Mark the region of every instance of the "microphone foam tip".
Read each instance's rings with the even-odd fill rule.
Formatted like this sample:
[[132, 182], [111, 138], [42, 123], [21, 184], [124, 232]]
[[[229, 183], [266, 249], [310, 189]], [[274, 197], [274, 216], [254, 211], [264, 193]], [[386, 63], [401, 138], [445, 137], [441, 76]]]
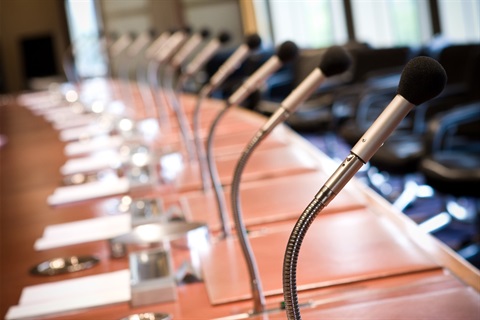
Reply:
[[297, 57], [299, 51], [297, 46], [294, 42], [290, 41], [285, 41], [287, 42], [282, 43], [278, 49], [276, 54], [283, 64], [294, 59]]
[[204, 39], [208, 38], [210, 35], [210, 30], [206, 28], [203, 28], [200, 32], [201, 37]]
[[323, 74], [328, 77], [343, 73], [348, 70], [352, 62], [351, 57], [343, 47], [337, 46], [330, 46], [326, 51], [323, 56], [319, 65], [319, 67]]
[[247, 36], [245, 40], [246, 45], [248, 46], [250, 50], [254, 50], [258, 48], [261, 44], [261, 39], [258, 34], [252, 34], [248, 36]]
[[220, 43], [224, 44], [230, 41], [231, 38], [230, 33], [226, 32], [227, 31], [222, 31], [218, 36], [218, 41], [219, 39]]
[[402, 72], [398, 88], [397, 93], [414, 105], [418, 105], [435, 97], [443, 91], [447, 81], [447, 73], [439, 62], [432, 58], [424, 56], [419, 56], [409, 61], [405, 66]]

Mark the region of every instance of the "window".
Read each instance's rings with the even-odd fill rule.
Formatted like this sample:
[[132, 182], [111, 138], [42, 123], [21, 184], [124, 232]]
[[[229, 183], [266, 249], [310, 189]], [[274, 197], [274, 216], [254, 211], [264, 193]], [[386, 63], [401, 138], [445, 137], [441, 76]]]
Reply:
[[[287, 40], [294, 41], [300, 48], [318, 48], [346, 42], [348, 37], [346, 28], [344, 10], [342, 1], [334, 0], [322, 0], [318, 1], [308, 0], [299, 0], [295, 1], [287, 0], [271, 0], [265, 3], [270, 13], [273, 42], [279, 44]], [[264, 18], [260, 20], [261, 15], [257, 15], [258, 25], [266, 29]], [[255, 2], [255, 10], [259, 12], [262, 7], [260, 2]], [[262, 38], [266, 35], [262, 34]]]
[[100, 41], [99, 40], [99, 29], [94, 0], [66, 0], [65, 4], [70, 35], [72, 42], [72, 48], [75, 59], [75, 67], [80, 77], [93, 77], [102, 76], [107, 73], [107, 67]]
[[429, 41], [432, 35], [428, 1], [408, 0], [351, 0], [354, 25], [357, 40], [367, 43], [374, 47], [410, 46], [421, 45]]
[[460, 1], [444, 0], [439, 0], [438, 5], [441, 24], [442, 35], [451, 42], [480, 42], [480, 1], [476, 0], [464, 0]]

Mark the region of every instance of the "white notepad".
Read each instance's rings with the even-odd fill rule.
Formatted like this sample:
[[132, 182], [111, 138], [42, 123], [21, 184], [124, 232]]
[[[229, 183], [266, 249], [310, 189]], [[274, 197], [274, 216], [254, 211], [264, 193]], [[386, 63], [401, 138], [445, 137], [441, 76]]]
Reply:
[[98, 122], [93, 124], [89, 124], [85, 126], [70, 128], [60, 131], [59, 136], [61, 141], [65, 141], [66, 142], [70, 141], [79, 140], [84, 137], [93, 137], [101, 135], [105, 135], [109, 133], [111, 129], [106, 126], [100, 125]]
[[6, 315], [5, 319], [18, 319], [43, 316], [63, 312], [129, 301], [131, 299], [130, 282], [130, 271], [127, 269], [108, 273], [61, 281], [27, 287], [23, 289], [18, 305], [11, 306]]
[[80, 201], [115, 195], [126, 193], [129, 191], [129, 182], [127, 178], [124, 177], [116, 179], [108, 179], [104, 181], [98, 181], [77, 185], [61, 187], [56, 188], [53, 194], [47, 198], [47, 203], [50, 205], [56, 205]]
[[74, 158], [67, 160], [64, 165], [60, 168], [60, 172], [64, 175], [70, 175], [78, 173], [95, 172], [106, 169], [113, 168], [117, 168], [121, 165], [121, 161], [120, 156], [117, 151], [113, 150], [108, 150], [92, 154], [86, 157]]
[[117, 149], [123, 143], [123, 139], [119, 136], [101, 136], [85, 141], [71, 142], [66, 145], [64, 151], [66, 156], [76, 156], [87, 153], [91, 153], [104, 150], [113, 149]]
[[110, 216], [100, 217], [65, 223], [47, 226], [44, 231], [42, 238], [37, 239], [34, 245], [35, 250], [45, 250], [53, 248], [77, 244], [94, 241], [105, 240], [127, 233], [131, 231], [131, 216], [128, 212], [124, 214], [118, 214]]
[[79, 126], [84, 126], [92, 123], [98, 118], [98, 114], [83, 114], [79, 115], [76, 115], [76, 116], [69, 119], [68, 120], [66, 119], [60, 122], [52, 123], [53, 128], [56, 130], [62, 130]]

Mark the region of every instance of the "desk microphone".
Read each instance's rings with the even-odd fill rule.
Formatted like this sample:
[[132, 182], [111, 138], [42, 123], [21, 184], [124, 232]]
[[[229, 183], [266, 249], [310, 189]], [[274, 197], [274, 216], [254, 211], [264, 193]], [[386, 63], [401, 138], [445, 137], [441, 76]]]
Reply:
[[112, 58], [117, 56], [122, 52], [130, 45], [132, 41], [131, 36], [129, 33], [123, 33], [110, 47], [110, 54]]
[[[139, 75], [138, 66], [136, 58], [141, 52], [143, 50], [148, 46], [151, 41], [151, 32], [143, 32], [135, 38], [131, 45], [127, 48], [126, 55], [127, 60], [123, 64], [128, 92], [128, 99], [126, 100], [132, 107], [135, 103], [134, 95], [135, 97], [134, 88], [135, 88], [141, 93], [138, 80]], [[137, 81], [130, 81], [130, 75], [132, 66], [135, 72]], [[142, 95], [143, 108], [145, 115], [147, 114], [145, 102]]]
[[232, 210], [235, 221], [235, 227], [248, 268], [251, 282], [252, 294], [254, 301], [254, 313], [264, 312], [264, 304], [265, 304], [261, 286], [261, 280], [258, 273], [254, 256], [249, 243], [245, 225], [243, 221], [242, 214], [240, 196], [240, 182], [243, 171], [249, 158], [254, 150], [273, 129], [277, 125], [283, 121], [323, 83], [327, 78], [347, 71], [351, 64], [351, 58], [343, 48], [338, 46], [331, 46], [324, 54], [319, 66], [312, 71], [283, 101], [280, 105], [280, 108], [276, 111], [253, 137], [242, 153], [237, 163], [234, 173], [233, 180], [231, 186], [231, 200]]
[[200, 108], [203, 101], [214, 90], [224, 82], [230, 74], [240, 67], [240, 66], [250, 54], [260, 46], [261, 42], [261, 38], [256, 34], [253, 34], [246, 37], [245, 43], [239, 46], [225, 62], [224, 62], [210, 79], [208, 83], [201, 89], [194, 109], [192, 122], [193, 126], [193, 132], [199, 165], [203, 190], [205, 191], [210, 188], [210, 180], [208, 176], [208, 166], [206, 159], [204, 148], [200, 134], [200, 126], [199, 122], [200, 118]]
[[147, 75], [153, 97], [154, 96], [157, 107], [157, 111], [159, 118], [160, 127], [168, 126], [168, 115], [166, 110], [166, 106], [163, 99], [166, 99], [162, 93], [162, 89], [160, 84], [158, 72], [161, 65], [167, 62], [186, 40], [190, 31], [189, 27], [174, 32], [166, 39], [161, 47], [153, 56], [149, 62], [147, 69]]
[[[194, 57], [190, 63], [186, 66], [182, 76], [185, 78], [191, 77], [192, 76], [199, 72], [199, 71], [213, 56], [221, 47], [230, 41], [231, 37], [228, 32], [222, 32], [215, 38], [211, 39], [199, 53]], [[180, 85], [184, 81], [179, 81]]]
[[286, 41], [279, 46], [275, 55], [270, 58], [256, 71], [248, 78], [242, 86], [227, 99], [226, 107], [219, 112], [214, 119], [210, 127], [206, 144], [207, 162], [210, 176], [215, 195], [220, 217], [222, 233], [225, 238], [231, 234], [228, 224], [228, 215], [223, 190], [214, 157], [213, 146], [215, 130], [222, 118], [233, 104], [240, 104], [252, 92], [265, 81], [272, 74], [285, 64], [297, 57], [298, 49], [294, 42]]
[[296, 288], [296, 267], [301, 244], [310, 225], [321, 210], [330, 203], [356, 173], [375, 153], [403, 119], [415, 106], [435, 97], [441, 93], [445, 86], [447, 78], [446, 72], [436, 60], [428, 57], [417, 57], [407, 63], [402, 73], [396, 95], [391, 102], [351, 150], [351, 152], [315, 196], [299, 218], [292, 231], [286, 249], [283, 267], [283, 287], [286, 312], [289, 319], [301, 319]]
[[185, 43], [182, 47], [175, 55], [172, 59], [170, 65], [175, 69], [179, 69], [186, 60], [194, 51], [198, 49], [201, 43], [210, 36], [210, 31], [207, 29], [203, 29], [198, 33], [194, 33]]
[[138, 36], [137, 36], [133, 42], [128, 48], [126, 53], [128, 57], [133, 58], [137, 56], [140, 52], [143, 49], [148, 45], [151, 40], [151, 36], [149, 32], [143, 32]]
[[148, 61], [149, 60], [153, 59], [157, 53], [163, 46], [169, 38], [171, 34], [169, 31], [164, 31], [166, 32], [163, 32], [149, 45], [145, 51], [145, 57]]
[[180, 47], [184, 44], [188, 37], [190, 33], [190, 29], [184, 27], [184, 29], [174, 32], [168, 39], [164, 44], [161, 49], [154, 55], [153, 59], [160, 63], [164, 63], [171, 59], [171, 58]]
[[210, 79], [208, 85], [209, 92], [206, 94], [210, 94], [212, 90], [216, 89], [220, 84], [224, 82], [229, 75], [234, 71], [237, 70], [244, 61], [252, 52], [260, 47], [261, 43], [261, 38], [257, 34], [253, 34], [246, 37], [244, 44], [240, 45], [224, 63], [220, 67]]
[[254, 91], [261, 84], [272, 74], [282, 67], [284, 63], [294, 59], [298, 53], [298, 49], [294, 42], [286, 41], [280, 46], [276, 55], [274, 55], [270, 58], [241, 85], [228, 99], [228, 105], [238, 105]]
[[[190, 162], [196, 161], [197, 157], [194, 142], [193, 135], [188, 124], [188, 122], [180, 103], [178, 96], [178, 92], [180, 91], [187, 79], [196, 74], [213, 55], [226, 43], [231, 39], [230, 34], [226, 32], [221, 32], [217, 37], [209, 41], [205, 46], [192, 60], [185, 68], [184, 72], [181, 75], [175, 87], [171, 86], [171, 90], [169, 95], [171, 106], [175, 113]], [[173, 77], [173, 67], [167, 68], [165, 78], [169, 77], [171, 80]], [[171, 81], [168, 83], [171, 85]]]

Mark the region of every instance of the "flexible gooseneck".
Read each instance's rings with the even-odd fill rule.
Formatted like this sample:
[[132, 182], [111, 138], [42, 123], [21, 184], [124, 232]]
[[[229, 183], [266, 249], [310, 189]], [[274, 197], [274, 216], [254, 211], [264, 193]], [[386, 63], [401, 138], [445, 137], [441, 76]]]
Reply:
[[260, 130], [251, 140], [245, 149], [237, 163], [234, 173], [231, 188], [231, 203], [234, 214], [235, 226], [236, 231], [243, 254], [246, 260], [248, 271], [249, 273], [252, 296], [254, 302], [253, 311], [254, 314], [262, 313], [265, 309], [265, 298], [259, 273], [253, 252], [251, 247], [243, 220], [241, 205], [239, 188], [242, 174], [248, 160], [255, 149], [266, 136]]
[[209, 178], [209, 171], [208, 164], [203, 144], [202, 143], [203, 141], [201, 136], [200, 119], [200, 114], [201, 106], [203, 102], [208, 95], [210, 91], [210, 86], [207, 85], [200, 90], [194, 109], [192, 121], [194, 141], [197, 154], [198, 164], [199, 165], [203, 191], [206, 192], [211, 189], [211, 180], [213, 180]]
[[344, 49], [337, 46], [333, 46], [326, 51], [319, 67], [314, 69], [282, 102], [279, 108], [258, 131], [247, 145], [236, 166], [232, 183], [231, 198], [233, 215], [235, 220], [236, 231], [238, 235], [243, 253], [246, 260], [249, 273], [252, 291], [252, 295], [254, 299], [254, 313], [259, 313], [265, 311], [263, 291], [254, 256], [248, 239], [247, 232], [243, 219], [240, 196], [240, 185], [242, 173], [247, 162], [254, 150], [270, 133], [279, 124], [285, 120], [325, 81], [327, 77], [341, 73], [347, 70], [351, 64], [351, 60]]
[[163, 84], [164, 91], [168, 100], [169, 104], [175, 115], [186, 152], [187, 152], [187, 156], [190, 163], [194, 162], [196, 160], [196, 156], [195, 149], [193, 143], [193, 134], [188, 123], [188, 121], [183, 109], [181, 106], [178, 96], [177, 90], [179, 90], [178, 86], [174, 86], [174, 73], [175, 69], [167, 64], [164, 71]]
[[[277, 54], [273, 56], [269, 59], [244, 82], [237, 91], [232, 94], [226, 101], [226, 107], [220, 111], [211, 126], [207, 140], [207, 159], [209, 171], [218, 208], [223, 231], [225, 236], [230, 234], [229, 227], [227, 221], [228, 213], [225, 204], [226, 201], [216, 167], [213, 151], [214, 133], [220, 121], [230, 107], [241, 103], [250, 93], [267, 79], [272, 74], [280, 68], [285, 63], [294, 59], [298, 53], [298, 49], [294, 43], [290, 41], [285, 41], [279, 48]], [[226, 66], [219, 69], [219, 73], [211, 79], [216, 79], [212, 85], [218, 85], [227, 77], [230, 72], [230, 66]], [[258, 39], [254, 39], [249, 46], [258, 45]], [[232, 61], [231, 65], [234, 66], [239, 62]], [[236, 53], [242, 56], [245, 54], [240, 51]]]
[[325, 206], [329, 204], [365, 163], [369, 161], [375, 153], [413, 107], [435, 97], [442, 92], [445, 86], [447, 77], [445, 71], [441, 65], [433, 59], [425, 57], [417, 57], [408, 62], [402, 73], [396, 96], [351, 150], [351, 152], [327, 181], [301, 215], [294, 227], [289, 238], [284, 257], [283, 272], [283, 285], [286, 313], [289, 319], [301, 319], [296, 286], [296, 268], [301, 245], [310, 225]]
[[224, 108], [217, 114], [210, 127], [206, 143], [206, 158], [208, 166], [208, 170], [209, 174], [212, 184], [214, 192], [221, 225], [222, 237], [229, 237], [231, 234], [227, 208], [226, 201], [221, 181], [219, 176], [214, 157], [214, 153], [213, 148], [214, 143], [215, 131], [220, 121], [230, 108], [230, 105], [227, 104], [225, 108]]
[[[200, 116], [201, 106], [205, 98], [207, 97], [226, 80], [229, 75], [239, 68], [242, 62], [249, 56], [251, 52], [259, 47], [261, 43], [260, 37], [257, 34], [253, 34], [246, 37], [245, 44], [240, 45], [225, 62], [219, 68], [204, 87], [200, 90], [193, 114], [193, 131], [202, 184], [203, 191], [205, 192], [211, 189], [211, 179], [209, 179], [209, 165], [207, 162], [206, 152], [202, 143], [200, 128]], [[219, 213], [221, 221], [223, 221], [222, 217], [226, 215], [225, 210]], [[224, 207], [218, 200], [217, 207]], [[216, 193], [217, 200], [221, 196]], [[222, 229], [225, 230], [223, 223], [222, 224]], [[218, 191], [219, 186], [215, 186]], [[223, 199], [219, 201], [225, 202]]]

